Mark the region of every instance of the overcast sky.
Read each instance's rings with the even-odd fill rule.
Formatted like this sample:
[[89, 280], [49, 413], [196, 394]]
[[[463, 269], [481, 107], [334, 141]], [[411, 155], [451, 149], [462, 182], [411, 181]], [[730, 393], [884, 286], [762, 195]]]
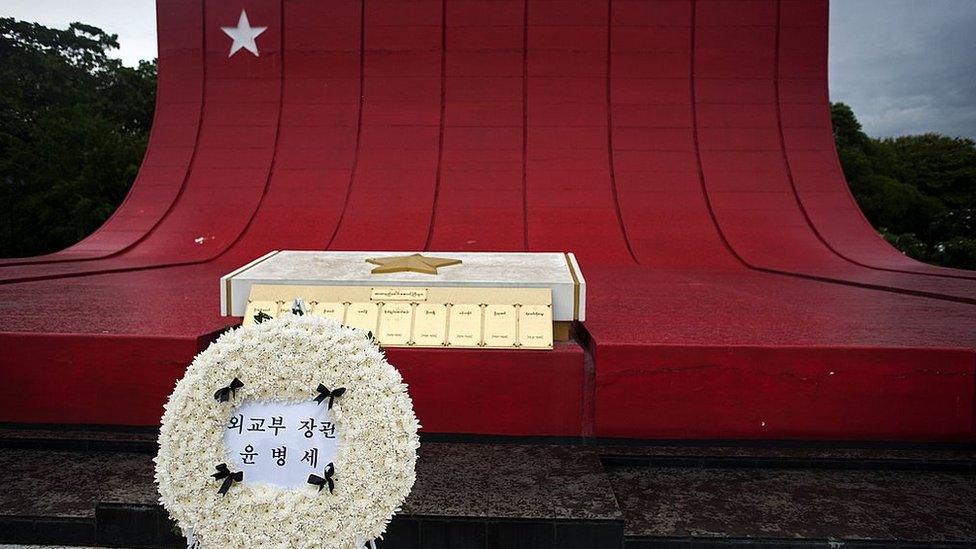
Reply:
[[831, 4], [830, 89], [832, 100], [850, 103], [868, 133], [873, 136], [890, 136], [933, 131], [950, 135], [976, 138], [976, 0], [833, 0]]
[[[873, 136], [889, 136], [932, 131], [976, 138], [976, 0], [832, 0], [831, 5], [830, 84], [832, 100], [846, 102], [852, 106], [868, 133]], [[120, 56], [127, 65], [156, 56], [154, 0], [0, 0], [0, 15], [20, 18], [62, 28], [72, 21], [84, 21], [119, 35], [121, 46]]]

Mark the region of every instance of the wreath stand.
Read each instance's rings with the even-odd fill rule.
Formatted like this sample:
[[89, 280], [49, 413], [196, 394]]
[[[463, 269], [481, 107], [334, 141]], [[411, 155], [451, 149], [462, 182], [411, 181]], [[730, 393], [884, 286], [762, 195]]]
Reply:
[[[307, 312], [303, 302], [292, 303], [293, 313], [223, 333], [211, 346], [196, 356], [169, 398], [162, 418], [156, 466], [156, 480], [164, 507], [183, 530], [190, 548], [247, 547], [253, 538], [274, 546], [312, 545], [326, 549], [376, 549], [384, 528], [409, 493], [415, 479], [419, 427], [404, 380], [368, 333]], [[261, 407], [268, 403], [304, 407], [293, 417], [278, 418], [277, 425], [291, 426], [312, 409], [331, 410], [335, 399], [341, 428], [349, 434], [330, 458], [325, 474], [300, 471], [298, 476], [317, 487], [321, 497], [278, 486], [257, 469], [249, 469], [246, 483], [243, 467], [255, 462], [230, 462], [232, 444], [250, 442], [226, 433], [225, 415], [245, 404]], [[248, 521], [253, 505], [260, 505], [263, 521]], [[333, 458], [343, 488], [333, 493]], [[285, 436], [311, 438], [298, 427], [284, 431]], [[283, 529], [272, 526], [291, 519], [295, 527]], [[379, 493], [372, 488], [385, 479], [391, 479]], [[291, 484], [296, 473], [293, 467], [287, 474]], [[334, 519], [316, 520], [328, 512]], [[260, 449], [264, 462], [271, 455]], [[371, 465], [377, 455], [381, 465]], [[258, 450], [247, 445], [245, 452]]]

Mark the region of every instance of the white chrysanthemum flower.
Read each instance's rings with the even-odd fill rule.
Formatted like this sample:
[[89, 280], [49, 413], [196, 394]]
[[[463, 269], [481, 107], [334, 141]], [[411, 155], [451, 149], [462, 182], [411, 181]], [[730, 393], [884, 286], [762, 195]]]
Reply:
[[[387, 362], [383, 353], [363, 332], [320, 317], [289, 316], [225, 333], [205, 351], [197, 355], [165, 405], [156, 461], [156, 478], [162, 503], [182, 528], [190, 527], [204, 547], [318, 547], [326, 549], [351, 549], [356, 538], [373, 539], [379, 537], [412, 488], [419, 440], [417, 433], [419, 426], [401, 374]], [[223, 443], [224, 424], [231, 410], [245, 401], [303, 402], [315, 397], [317, 384], [348, 389], [332, 408], [339, 438], [334, 493], [320, 492], [313, 485], [294, 490], [244, 482], [234, 485], [225, 497], [217, 494], [220, 483], [211, 477], [217, 463], [234, 463]], [[229, 402], [220, 402], [212, 395], [236, 376], [245, 384]]]

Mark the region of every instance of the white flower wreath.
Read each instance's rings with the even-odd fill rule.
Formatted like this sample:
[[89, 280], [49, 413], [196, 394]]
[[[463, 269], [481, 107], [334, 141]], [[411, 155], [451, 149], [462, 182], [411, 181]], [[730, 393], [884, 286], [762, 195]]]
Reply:
[[[379, 538], [413, 487], [418, 446], [418, 424], [407, 389], [398, 371], [387, 362], [383, 353], [365, 333], [324, 318], [290, 316], [227, 332], [195, 358], [169, 398], [162, 420], [156, 464], [156, 478], [163, 505], [182, 529], [191, 528], [203, 547], [304, 547], [350, 549], [363, 540]], [[222, 437], [232, 408], [246, 401], [295, 403], [313, 400], [319, 383], [347, 389], [335, 402], [331, 414], [338, 428], [338, 450], [335, 461], [334, 493], [310, 485], [291, 489], [265, 484], [238, 482], [223, 496], [218, 494], [221, 483], [212, 476], [218, 463], [233, 463]], [[219, 402], [214, 393], [235, 378], [242, 380], [229, 402]]]

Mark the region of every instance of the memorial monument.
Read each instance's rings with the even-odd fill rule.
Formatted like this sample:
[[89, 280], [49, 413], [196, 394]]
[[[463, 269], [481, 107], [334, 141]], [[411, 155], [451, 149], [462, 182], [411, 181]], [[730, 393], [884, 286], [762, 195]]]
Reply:
[[[157, 430], [171, 393], [208, 410], [206, 428], [186, 439], [224, 444], [242, 459], [249, 445], [276, 467], [275, 447], [246, 437], [220, 439], [231, 417], [252, 399], [263, 369], [242, 377], [222, 361], [220, 379], [191, 383], [227, 341], [302, 323], [330, 326], [330, 333], [357, 333], [401, 377], [420, 426], [423, 487], [388, 526], [391, 545], [479, 547], [541, 539], [540, 547], [620, 547], [625, 540], [621, 491], [637, 483], [609, 481], [601, 451], [626, 461], [662, 440], [695, 445], [707, 440], [762, 445], [763, 441], [970, 444], [976, 439], [976, 274], [919, 264], [888, 246], [865, 221], [850, 195], [834, 149], [827, 93], [827, 0], [399, 1], [267, 1], [157, 0], [159, 84], [155, 122], [143, 165], [127, 199], [104, 226], [72, 248], [49, 256], [5, 260], [0, 266], [0, 422], [18, 429], [49, 427], [129, 433]], [[150, 516], [161, 539], [171, 530], [154, 506], [133, 510], [98, 501], [98, 515], [55, 521], [61, 528], [36, 528], [32, 509], [8, 524], [6, 541], [32, 541], [42, 529], [55, 542], [132, 541], [118, 533], [133, 515]], [[194, 494], [225, 511], [254, 490], [244, 465], [209, 453], [206, 467], [193, 469]], [[363, 403], [352, 387], [309, 376], [287, 389], [287, 403], [326, 414], [314, 400], [322, 383], [337, 415]], [[344, 468], [322, 462], [329, 450], [322, 431], [314, 483], [289, 474], [298, 495], [326, 505], [331, 481], [340, 494]], [[179, 505], [178, 520], [191, 527], [201, 516]], [[370, 540], [380, 519], [353, 533]], [[451, 490], [470, 496], [464, 501], [435, 497]], [[63, 447], [62, 436], [36, 444]], [[488, 458], [504, 464], [485, 473]], [[112, 447], [96, 436], [90, 447]], [[320, 425], [334, 418], [310, 415]]]
[[309, 307], [302, 313], [323, 316], [374, 334], [382, 346], [490, 348], [552, 348], [553, 340], [569, 341], [572, 322], [585, 320], [585, 279], [572, 253], [455, 253], [450, 260], [413, 254], [377, 258], [377, 252], [281, 252], [269, 253], [221, 278], [221, 308], [225, 315], [243, 317], [245, 325], [253, 322], [256, 314], [263, 313], [271, 317], [291, 313], [293, 301], [300, 300]]

